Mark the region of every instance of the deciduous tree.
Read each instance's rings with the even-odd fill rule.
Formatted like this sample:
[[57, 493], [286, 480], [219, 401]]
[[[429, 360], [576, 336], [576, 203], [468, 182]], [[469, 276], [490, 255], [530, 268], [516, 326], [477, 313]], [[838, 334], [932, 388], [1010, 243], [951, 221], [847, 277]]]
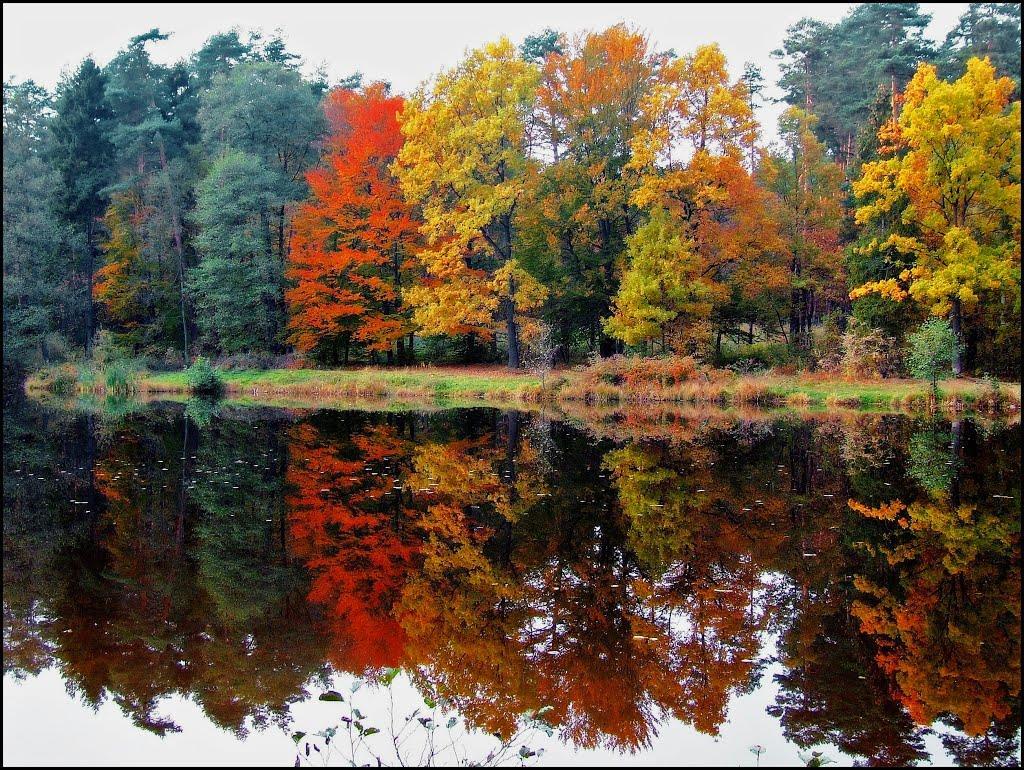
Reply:
[[361, 92], [341, 88], [328, 94], [325, 107], [331, 129], [321, 166], [306, 175], [311, 197], [299, 207], [292, 224], [294, 229], [286, 274], [292, 284], [286, 295], [290, 311], [289, 338], [301, 352], [324, 355], [337, 364], [339, 347], [343, 348], [346, 363], [350, 339], [372, 351], [385, 351], [390, 362], [395, 349], [400, 360], [406, 360], [405, 337], [413, 332], [410, 315], [402, 300], [402, 291], [413, 283], [417, 263], [411, 253], [418, 240], [419, 221], [405, 201], [390, 167], [403, 142], [396, 117], [404, 105], [401, 97], [389, 96], [385, 84], [376, 83]]
[[426, 244], [417, 253], [426, 273], [423, 285], [411, 288], [405, 296], [415, 308], [414, 321], [427, 335], [471, 333], [490, 338], [501, 323], [507, 340], [509, 367], [518, 368], [520, 360], [519, 343], [523, 315], [537, 308], [547, 295], [546, 289], [522, 267], [518, 257], [520, 238], [516, 228], [518, 211], [529, 171], [527, 121], [531, 111], [539, 75], [536, 66], [522, 60], [511, 43], [505, 38], [469, 52], [461, 63], [423, 86], [407, 102], [399, 118], [405, 140], [394, 167], [406, 198], [422, 207]]

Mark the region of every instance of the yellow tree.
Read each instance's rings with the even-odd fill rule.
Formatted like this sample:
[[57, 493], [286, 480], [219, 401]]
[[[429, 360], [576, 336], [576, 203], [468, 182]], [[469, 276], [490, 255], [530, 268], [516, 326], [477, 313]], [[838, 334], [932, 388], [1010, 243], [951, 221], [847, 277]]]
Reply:
[[659, 340], [663, 351], [676, 342], [686, 322], [707, 315], [711, 310], [717, 289], [712, 281], [702, 275], [701, 262], [690, 241], [686, 239], [664, 211], [656, 211], [651, 220], [637, 231], [628, 241], [628, 265], [613, 301], [613, 315], [603, 324], [609, 334], [631, 345]]
[[[1020, 308], [1021, 170], [1020, 101], [1009, 102], [1016, 86], [1009, 77], [998, 78], [988, 59], [970, 59], [965, 74], [955, 82], [942, 81], [932, 65], [921, 65], [906, 90], [899, 119], [884, 126], [878, 136], [887, 157], [865, 165], [853, 189], [860, 203], [855, 220], [862, 225], [882, 223], [885, 236], [877, 246], [900, 254], [909, 264], [897, 276], [864, 284], [850, 292], [853, 299], [875, 292], [898, 302], [910, 298], [935, 315], [947, 316], [959, 341], [963, 339], [963, 325], [985, 297], [1009, 299], [1017, 314]], [[958, 344], [953, 371], [960, 375], [963, 365]], [[910, 233], [901, 235], [900, 224]]]
[[527, 119], [532, 110], [539, 74], [536, 66], [521, 59], [513, 45], [505, 38], [469, 52], [456, 68], [443, 72], [417, 90], [399, 116], [405, 142], [393, 166], [407, 200], [422, 206], [426, 244], [417, 254], [427, 275], [422, 285], [409, 289], [405, 295], [414, 308], [414, 320], [426, 335], [474, 333], [490, 339], [501, 323], [507, 336], [509, 367], [518, 367], [522, 315], [539, 306], [547, 296], [544, 287], [522, 267], [517, 257], [516, 215], [529, 172]]
[[757, 186], [743, 163], [744, 153], [756, 139], [758, 127], [751, 110], [747, 87], [741, 80], [730, 81], [724, 54], [715, 44], [699, 48], [695, 53], [667, 63], [661, 71], [661, 77], [641, 103], [646, 119], [631, 141], [632, 157], [627, 167], [641, 175], [631, 202], [652, 211], [666, 209], [680, 224], [683, 234], [693, 242], [698, 264], [693, 273], [702, 282], [715, 288], [710, 296], [715, 306], [723, 304], [735, 288], [743, 295], [755, 290], [768, 276], [752, 281], [746, 279], [756, 273], [751, 266], [779, 246], [776, 228], [767, 212], [767, 194]]

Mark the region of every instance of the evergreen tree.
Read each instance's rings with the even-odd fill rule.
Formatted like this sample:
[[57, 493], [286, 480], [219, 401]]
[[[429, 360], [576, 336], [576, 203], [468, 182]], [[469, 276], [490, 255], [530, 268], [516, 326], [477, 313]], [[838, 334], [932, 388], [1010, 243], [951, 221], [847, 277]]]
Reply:
[[233, 150], [217, 160], [198, 188], [197, 203], [194, 219], [200, 230], [195, 244], [201, 260], [190, 276], [190, 287], [204, 344], [215, 351], [228, 354], [268, 351], [277, 348], [276, 336], [283, 320], [281, 288], [283, 268], [272, 253], [270, 213], [277, 207], [274, 174], [258, 157]]
[[967, 61], [973, 57], [988, 57], [999, 75], [1011, 77], [1017, 82], [1019, 96], [1021, 64], [1021, 7], [1019, 3], [971, 3], [968, 9], [960, 18], [955, 28], [948, 33], [939, 52], [939, 74], [946, 79], [957, 77], [965, 70]]
[[81, 342], [89, 348], [95, 327], [92, 289], [97, 265], [97, 243], [100, 232], [98, 222], [106, 206], [106, 188], [111, 179], [113, 150], [108, 133], [112, 114], [105, 94], [106, 78], [92, 59], [86, 58], [77, 71], [58, 86], [54, 118], [51, 125], [52, 137], [49, 159], [59, 178], [55, 204], [59, 217], [80, 235], [83, 243], [82, 254], [76, 269], [78, 277], [74, 290], [80, 305]]
[[68, 286], [74, 279], [73, 265], [67, 256], [71, 250], [71, 232], [54, 214], [55, 194], [61, 187], [57, 174], [45, 161], [46, 145], [50, 138], [47, 129], [47, 114], [50, 109], [49, 94], [32, 81], [5, 83], [3, 87], [3, 354], [5, 382], [8, 374], [44, 364], [68, 346], [60, 332], [68, 332], [75, 308], [70, 306]]

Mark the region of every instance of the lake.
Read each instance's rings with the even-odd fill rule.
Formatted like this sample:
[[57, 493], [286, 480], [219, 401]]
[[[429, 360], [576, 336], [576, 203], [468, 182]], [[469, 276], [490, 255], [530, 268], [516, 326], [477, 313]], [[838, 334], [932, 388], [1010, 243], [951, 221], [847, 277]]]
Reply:
[[926, 416], [699, 411], [561, 415], [496, 410], [340, 411], [206, 403], [83, 402], [66, 409], [20, 400], [4, 407], [4, 763], [329, 765], [373, 763], [796, 765], [828, 760], [839, 765], [1019, 765], [1021, 658], [1020, 424]]

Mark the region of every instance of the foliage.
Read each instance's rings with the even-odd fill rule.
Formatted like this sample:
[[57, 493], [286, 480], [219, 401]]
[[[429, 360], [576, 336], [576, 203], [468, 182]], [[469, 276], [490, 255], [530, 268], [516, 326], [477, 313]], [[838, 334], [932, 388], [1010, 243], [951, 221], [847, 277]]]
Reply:
[[849, 324], [847, 330], [841, 337], [842, 355], [839, 365], [843, 373], [855, 377], [891, 377], [899, 374], [901, 366], [900, 351], [894, 340], [886, 336], [882, 330], [870, 328], [857, 319], [852, 319]]
[[158, 54], [171, 35], [156, 27], [130, 38], [102, 68], [89, 57], [65, 74], [52, 94], [30, 81], [4, 83], [4, 370], [16, 376], [66, 360], [88, 359], [97, 330], [107, 331], [125, 356], [153, 370], [186, 366], [196, 353], [230, 359], [234, 367], [276, 360], [314, 365], [506, 362], [515, 369], [543, 349], [572, 364], [594, 355], [669, 353], [727, 366], [753, 358], [781, 375], [812, 367], [859, 377], [899, 373], [894, 354], [927, 315], [948, 317], [959, 344], [953, 368], [1017, 378], [1020, 362], [1020, 247], [1019, 8], [1011, 4], [972, 3], [939, 47], [925, 35], [931, 17], [916, 3], [857, 4], [833, 24], [805, 18], [789, 29], [777, 53], [785, 102], [775, 143], [765, 146], [755, 112], [767, 89], [762, 62], [747, 62], [735, 74], [716, 43], [679, 53], [657, 49], [648, 33], [627, 23], [571, 34], [547, 27], [516, 44], [505, 38], [479, 46], [405, 96], [356, 72], [330, 86], [323, 65], [311, 75], [279, 34], [219, 32], [178, 62]]
[[678, 340], [685, 324], [710, 312], [714, 293], [712, 282], [705, 277], [692, 243], [688, 242], [665, 213], [660, 211], [628, 240], [628, 265], [619, 290], [614, 299], [614, 315], [604, 324], [608, 333], [632, 345], [653, 340], [659, 342], [664, 353], [671, 347], [678, 349]]
[[[866, 165], [853, 188], [861, 204], [856, 213], [857, 222], [891, 221], [895, 208], [908, 201], [901, 220], [913, 228], [909, 235], [891, 231], [882, 243], [903, 256], [910, 264], [894, 277], [867, 283], [851, 291], [853, 299], [874, 292], [897, 302], [910, 298], [935, 315], [949, 316], [957, 340], [962, 343], [961, 323], [975, 313], [981, 301], [1002, 302], [1019, 314], [1020, 296], [1020, 102], [1008, 102], [1016, 86], [1008, 77], [998, 78], [988, 60], [970, 59], [966, 73], [953, 84], [939, 79], [933, 65], [922, 65], [909, 84], [898, 122], [889, 123], [878, 132], [888, 156]], [[953, 359], [956, 374], [962, 371], [959, 354]]]
[[279, 288], [282, 282], [282, 266], [272, 253], [268, 211], [277, 205], [273, 175], [257, 157], [234, 150], [219, 158], [199, 187], [194, 218], [201, 231], [194, 241], [202, 261], [190, 272], [190, 294], [198, 312], [197, 319], [206, 346], [215, 351], [233, 353], [274, 349], [282, 318]]
[[219, 371], [204, 356], [197, 356], [186, 372], [186, 381], [190, 391], [197, 394], [220, 394], [224, 389], [224, 383], [223, 378]]
[[79, 335], [69, 322], [80, 317], [81, 305], [75, 261], [69, 258], [80, 246], [69, 227], [58, 220], [53, 212], [61, 187], [60, 175], [46, 161], [48, 140], [46, 115], [50, 102], [49, 94], [31, 81], [18, 84], [4, 83], [3, 93], [3, 354], [5, 383], [15, 378], [19, 372], [40, 367], [67, 354], [68, 338]]
[[864, 3], [854, 6], [839, 22], [832, 24], [806, 18], [788, 28], [782, 46], [772, 54], [780, 60], [782, 76], [779, 82], [789, 105], [813, 112], [821, 119], [815, 130], [835, 158], [846, 165], [852, 161], [855, 139], [866, 124], [874, 101], [881, 90], [894, 114], [901, 93], [919, 64], [933, 56], [932, 43], [923, 35], [931, 17], [916, 3]]
[[403, 142], [396, 117], [403, 105], [402, 98], [389, 96], [385, 85], [377, 83], [359, 92], [341, 89], [329, 93], [324, 104], [332, 130], [320, 168], [307, 172], [310, 197], [299, 209], [292, 222], [294, 228], [286, 275], [294, 285], [285, 294], [290, 308], [289, 337], [301, 353], [314, 353], [332, 363], [347, 362], [350, 340], [372, 351], [386, 351], [389, 361], [397, 344], [398, 360], [407, 360], [403, 341], [414, 329], [402, 300], [402, 290], [415, 280], [413, 248], [417, 243], [419, 222], [403, 199], [390, 167]]
[[526, 123], [539, 75], [535, 66], [520, 59], [510, 41], [504, 39], [469, 52], [458, 66], [440, 74], [408, 99], [399, 119], [405, 140], [394, 167], [406, 199], [422, 207], [425, 244], [417, 253], [427, 278], [404, 295], [414, 308], [414, 321], [425, 334], [473, 333], [488, 339], [495, 333], [495, 322], [504, 322], [510, 367], [519, 367], [520, 316], [540, 306], [547, 290], [519, 264], [514, 221], [530, 165], [526, 155]]
[[[813, 134], [818, 117], [796, 107], [789, 107], [779, 119], [779, 132], [784, 151], [771, 154], [769, 159], [759, 171], [766, 185], [777, 197], [775, 218], [785, 244], [784, 251], [788, 258], [788, 280], [778, 287], [786, 293], [783, 302], [789, 321], [789, 343], [804, 349], [811, 347], [811, 327], [815, 307], [837, 307], [844, 299], [846, 283], [843, 267], [840, 232], [842, 221], [842, 168], [826, 156], [824, 145]], [[759, 273], [758, 279], [763, 281], [766, 275]]]
[[970, 3], [954, 28], [947, 35], [939, 53], [940, 72], [944, 78], [955, 77], [963, 72], [969, 58], [988, 57], [998, 73], [1016, 79], [1019, 89], [1021, 66], [1021, 10], [1019, 5], [1011, 3]]
[[956, 339], [949, 323], [944, 319], [932, 318], [922, 324], [918, 331], [909, 336], [910, 347], [907, 359], [907, 366], [914, 376], [929, 380], [932, 384], [933, 388], [937, 387], [938, 380], [951, 373], [953, 361], [956, 357], [956, 348], [960, 344]]

